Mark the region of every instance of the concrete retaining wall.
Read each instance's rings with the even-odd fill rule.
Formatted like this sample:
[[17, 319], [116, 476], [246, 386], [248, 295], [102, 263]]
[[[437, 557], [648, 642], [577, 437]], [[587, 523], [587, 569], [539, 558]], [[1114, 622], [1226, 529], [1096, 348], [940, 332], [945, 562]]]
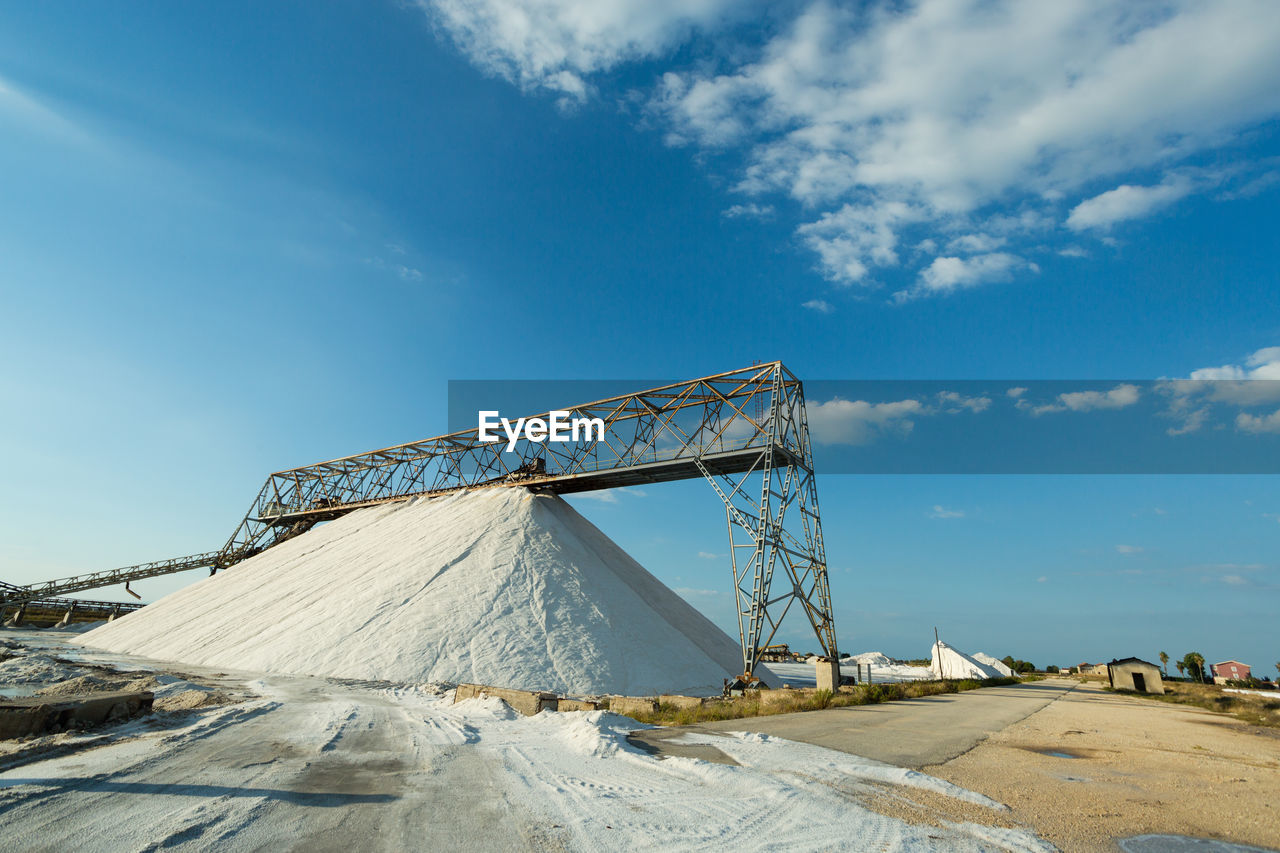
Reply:
[[656, 699], [635, 697], [609, 696], [608, 700], [610, 712], [626, 715], [655, 713], [658, 709], [658, 703]]
[[592, 711], [599, 710], [600, 706], [599, 702], [593, 700], [560, 698], [558, 701], [558, 706], [557, 710], [561, 712], [588, 711]]
[[489, 696], [501, 699], [518, 712], [526, 716], [533, 716], [543, 710], [558, 710], [559, 700], [555, 694], [537, 691], [527, 691], [471, 684], [461, 684], [456, 688], [454, 702], [456, 703], [468, 699]]
[[148, 691], [117, 691], [88, 694], [74, 697], [35, 697], [10, 700], [0, 703], [0, 740], [64, 731], [70, 728], [84, 727], [128, 718], [151, 711], [155, 695]]

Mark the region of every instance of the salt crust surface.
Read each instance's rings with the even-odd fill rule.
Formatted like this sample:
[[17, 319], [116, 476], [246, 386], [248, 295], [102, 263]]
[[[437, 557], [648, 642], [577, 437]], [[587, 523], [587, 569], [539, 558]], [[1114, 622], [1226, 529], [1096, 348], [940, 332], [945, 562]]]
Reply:
[[236, 669], [417, 683], [464, 682], [582, 694], [719, 694], [725, 677], [742, 669], [738, 644], [657, 579], [560, 498], [501, 487], [353, 512], [82, 636], [84, 645], [165, 660]]

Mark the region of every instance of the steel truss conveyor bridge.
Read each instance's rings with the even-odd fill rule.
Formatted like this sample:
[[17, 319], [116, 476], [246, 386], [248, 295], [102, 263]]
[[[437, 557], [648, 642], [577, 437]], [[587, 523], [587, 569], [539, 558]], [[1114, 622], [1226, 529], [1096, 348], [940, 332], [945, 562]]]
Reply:
[[271, 474], [227, 543], [218, 551], [73, 577], [25, 587], [21, 594], [3, 593], [6, 605], [198, 568], [217, 572], [352, 510], [466, 489], [515, 486], [561, 494], [695, 478], [707, 480], [725, 505], [744, 674], [748, 681], [784, 617], [795, 607], [805, 615], [826, 655], [838, 656], [802, 383], [778, 361], [565, 408], [571, 418], [599, 418], [605, 425], [603, 439], [539, 443], [522, 436], [509, 452], [506, 439], [493, 443], [481, 442], [477, 428]]
[[54, 597], [29, 598], [26, 588], [0, 582], [0, 623], [17, 627], [24, 625], [45, 626], [75, 622], [110, 620], [138, 609], [144, 605], [137, 603], [99, 601]]

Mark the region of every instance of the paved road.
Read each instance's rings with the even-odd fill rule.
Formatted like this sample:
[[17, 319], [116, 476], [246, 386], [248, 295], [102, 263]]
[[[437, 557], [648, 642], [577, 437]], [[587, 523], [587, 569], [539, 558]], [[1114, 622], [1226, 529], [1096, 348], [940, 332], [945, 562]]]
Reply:
[[[708, 732], [745, 731], [758, 732], [847, 752], [897, 765], [916, 769], [948, 761], [968, 751], [990, 735], [1031, 715], [1077, 686], [1077, 682], [1065, 679], [1048, 680], [1006, 687], [994, 687], [954, 694], [871, 705], [698, 724], [686, 728]], [[664, 737], [677, 736], [678, 728], [655, 739], [658, 750]]]

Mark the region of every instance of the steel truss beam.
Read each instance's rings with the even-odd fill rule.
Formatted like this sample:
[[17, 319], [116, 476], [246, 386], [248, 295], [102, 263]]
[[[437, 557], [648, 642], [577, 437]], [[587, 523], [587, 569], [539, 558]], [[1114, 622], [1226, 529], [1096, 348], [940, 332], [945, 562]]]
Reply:
[[[745, 676], [750, 677], [783, 618], [798, 603], [828, 656], [837, 653], [802, 383], [778, 361], [566, 408], [571, 418], [599, 418], [605, 425], [603, 438], [562, 443], [535, 442], [523, 437], [509, 453], [505, 441], [485, 443], [473, 429], [271, 474], [221, 551], [79, 576], [25, 588], [23, 594], [2, 594], [6, 603], [97, 587], [201, 567], [224, 569], [325, 521], [364, 507], [467, 489], [518, 485], [541, 491], [566, 493], [699, 477], [709, 480], [726, 506]], [[773, 596], [773, 577], [781, 567], [783, 592]]]
[[53, 610], [61, 613], [70, 612], [103, 618], [109, 616], [132, 612], [142, 607], [140, 603], [113, 602], [45, 596], [41, 595], [32, 596], [29, 588], [0, 582], [0, 622], [7, 621], [11, 616], [25, 611], [44, 610]]

